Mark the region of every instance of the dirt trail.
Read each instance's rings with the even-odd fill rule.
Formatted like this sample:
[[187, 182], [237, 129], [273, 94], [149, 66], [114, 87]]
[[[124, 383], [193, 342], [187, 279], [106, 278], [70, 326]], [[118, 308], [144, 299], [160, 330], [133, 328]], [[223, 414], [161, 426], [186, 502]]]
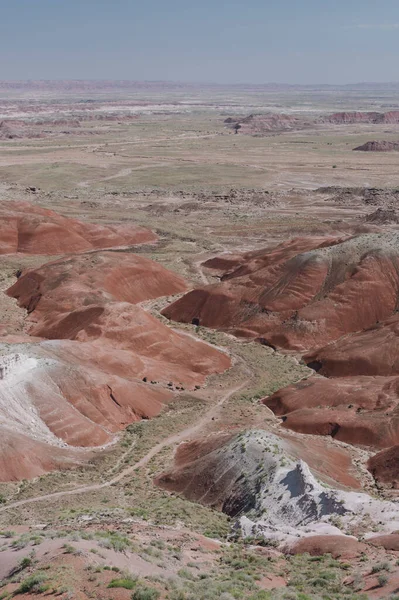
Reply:
[[4, 507], [0, 508], [0, 514], [11, 509], [38, 502], [51, 500], [74, 495], [96, 491], [106, 488], [120, 481], [125, 477], [132, 474], [135, 470], [144, 466], [155, 456], [166, 447], [179, 443], [201, 430], [218, 412], [221, 407], [229, 398], [242, 389], [251, 381], [247, 379], [241, 384], [230, 389], [216, 404], [211, 407], [197, 423], [188, 427], [182, 431], [168, 437], [154, 446], [147, 454], [134, 464], [128, 467], [111, 479], [100, 484], [89, 485], [61, 492], [56, 492], [14, 502]]

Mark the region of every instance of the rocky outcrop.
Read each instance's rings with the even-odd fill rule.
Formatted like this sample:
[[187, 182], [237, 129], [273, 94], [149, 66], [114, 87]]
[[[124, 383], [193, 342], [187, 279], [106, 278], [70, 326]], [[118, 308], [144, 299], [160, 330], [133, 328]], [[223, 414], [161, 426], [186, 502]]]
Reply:
[[399, 213], [393, 208], [389, 209], [385, 209], [380, 207], [375, 211], [367, 215], [365, 219], [366, 223], [371, 223], [379, 225], [383, 225], [392, 223], [399, 224]]

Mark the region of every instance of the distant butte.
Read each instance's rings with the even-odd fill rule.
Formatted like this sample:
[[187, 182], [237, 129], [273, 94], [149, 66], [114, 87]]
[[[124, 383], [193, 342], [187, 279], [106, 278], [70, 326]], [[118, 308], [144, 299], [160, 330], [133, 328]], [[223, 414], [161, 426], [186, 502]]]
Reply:
[[369, 141], [362, 145], [355, 148], [354, 147], [354, 151], [375, 152], [382, 152], [399, 151], [399, 142], [377, 141]]

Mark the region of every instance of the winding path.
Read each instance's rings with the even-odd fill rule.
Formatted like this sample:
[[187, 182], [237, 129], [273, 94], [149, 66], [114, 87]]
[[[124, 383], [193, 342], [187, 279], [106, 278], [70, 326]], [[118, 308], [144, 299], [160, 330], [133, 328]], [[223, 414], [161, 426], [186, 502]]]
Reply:
[[155, 456], [166, 447], [179, 443], [197, 433], [216, 415], [221, 407], [229, 398], [242, 389], [249, 383], [249, 379], [245, 379], [241, 384], [230, 389], [216, 404], [212, 406], [196, 424], [188, 427], [182, 431], [172, 435], [166, 438], [157, 444], [143, 457], [135, 463], [125, 469], [108, 481], [98, 484], [88, 485], [69, 490], [51, 493], [35, 497], [14, 502], [0, 508], [0, 513], [4, 513], [8, 510], [30, 504], [79, 494], [88, 493], [106, 488], [120, 481], [125, 477], [132, 474], [135, 470], [144, 466]]

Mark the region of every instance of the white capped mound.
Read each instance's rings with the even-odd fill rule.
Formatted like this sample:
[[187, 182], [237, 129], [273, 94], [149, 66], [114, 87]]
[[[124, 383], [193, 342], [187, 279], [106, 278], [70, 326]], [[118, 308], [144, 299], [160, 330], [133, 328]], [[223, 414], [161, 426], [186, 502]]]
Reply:
[[32, 385], [42, 385], [44, 394], [48, 393], [47, 387], [52, 384], [48, 381], [45, 370], [51, 361], [43, 359], [38, 359], [17, 352], [0, 356], [0, 425], [19, 433], [28, 435], [34, 439], [59, 446], [66, 445], [51, 432], [40, 416], [32, 400], [30, 389]]
[[278, 541], [291, 542], [302, 536], [328, 534], [348, 534], [353, 527], [358, 527], [367, 537], [376, 531], [390, 533], [399, 529], [399, 505], [392, 502], [377, 500], [365, 493], [347, 492], [327, 487], [316, 480], [305, 462], [292, 460], [284, 451], [284, 443], [277, 437], [262, 431], [251, 431], [240, 437], [240, 443], [245, 449], [245, 453], [257, 458], [262, 452], [262, 471], [259, 477], [259, 462], [246, 461], [244, 472], [253, 485], [256, 484], [257, 490], [254, 507], [238, 520], [244, 536], [260, 536]]

